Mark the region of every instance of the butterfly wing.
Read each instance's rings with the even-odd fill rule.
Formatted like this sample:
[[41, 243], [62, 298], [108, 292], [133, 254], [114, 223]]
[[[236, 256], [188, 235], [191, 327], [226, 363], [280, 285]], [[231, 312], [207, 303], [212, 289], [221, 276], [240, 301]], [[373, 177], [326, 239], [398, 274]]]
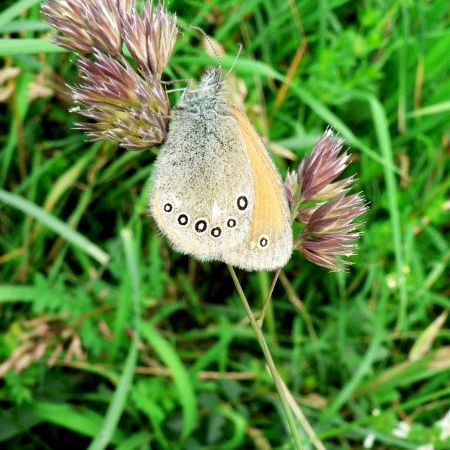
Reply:
[[279, 174], [256, 131], [245, 114], [237, 108], [233, 108], [232, 112], [242, 136], [251, 167], [254, 191], [254, 204], [248, 234], [242, 245], [223, 255], [223, 261], [246, 270], [273, 270], [285, 265], [289, 259], [292, 252], [292, 229], [289, 209], [283, 185]]
[[201, 260], [221, 259], [230, 249], [240, 246], [248, 234], [253, 208], [254, 193], [252, 180], [250, 159], [246, 153], [242, 135], [237, 128], [235, 120], [229, 114], [219, 115], [211, 114], [207, 121], [197, 115], [179, 112], [171, 122], [168, 138], [157, 159], [153, 176], [153, 184], [150, 196], [150, 210], [162, 232], [168, 237], [175, 249], [183, 253], [192, 255]]

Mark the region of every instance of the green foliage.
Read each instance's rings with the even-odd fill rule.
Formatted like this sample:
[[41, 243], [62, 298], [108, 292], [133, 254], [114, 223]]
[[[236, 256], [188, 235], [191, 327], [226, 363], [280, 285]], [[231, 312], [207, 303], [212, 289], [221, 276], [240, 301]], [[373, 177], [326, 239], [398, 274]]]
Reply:
[[[0, 446], [5, 449], [58, 448], [69, 439], [77, 448], [156, 449], [198, 449], [293, 448], [279, 401], [227, 269], [219, 263], [202, 264], [172, 252], [147, 215], [146, 199], [154, 152], [127, 152], [108, 143], [89, 143], [73, 126], [77, 118], [69, 112], [63, 83], [76, 80], [74, 57], [49, 44], [37, 0], [5, 1], [0, 12], [0, 52], [4, 67], [18, 68], [20, 73], [1, 85], [0, 150]], [[448, 1], [345, 2], [336, 0], [226, 2], [171, 2], [169, 9], [176, 12], [183, 30], [168, 69], [168, 79], [198, 78], [206, 66], [218, 63], [199, 46], [199, 34], [187, 26], [199, 25], [225, 48], [224, 68], [231, 66], [239, 41], [245, 48], [233, 73], [246, 84], [248, 115], [266, 138], [295, 152], [296, 162], [275, 158], [283, 173], [308, 152], [328, 124], [336, 129], [351, 148], [353, 161], [348, 172], [359, 176], [357, 189], [364, 192], [371, 204], [355, 264], [344, 274], [327, 273], [295, 254], [284, 271], [286, 280], [278, 284], [263, 328], [281, 374], [327, 449], [362, 448], [364, 439], [373, 434], [376, 449], [415, 449], [431, 443], [435, 450], [450, 448], [450, 438], [442, 439], [443, 418], [450, 408], [448, 326], [442, 313], [449, 309], [447, 270], [448, 260], [448, 126], [450, 105]], [[266, 274], [238, 274], [255, 311], [261, 308], [272, 278]], [[277, 98], [297, 52], [304, 49], [285, 98]], [[402, 420], [411, 426], [407, 438], [394, 434]]]

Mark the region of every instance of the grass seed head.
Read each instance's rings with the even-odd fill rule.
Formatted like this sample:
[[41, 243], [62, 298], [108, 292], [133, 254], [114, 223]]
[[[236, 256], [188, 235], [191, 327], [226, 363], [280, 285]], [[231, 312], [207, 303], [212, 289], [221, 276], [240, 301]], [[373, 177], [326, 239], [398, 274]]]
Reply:
[[[124, 147], [134, 150], [147, 149], [162, 142], [166, 136], [170, 111], [169, 101], [161, 79], [162, 74], [172, 53], [178, 33], [175, 16], [170, 15], [161, 3], [155, 7], [152, 1], [147, 2], [139, 14], [135, 0], [87, 0], [83, 2], [72, 0], [49, 0], [41, 7], [46, 20], [60, 33], [54, 38], [57, 44], [77, 53], [81, 56], [78, 62], [81, 82], [70, 89], [75, 106], [71, 110], [93, 121], [77, 124], [77, 128], [84, 130], [91, 139], [98, 140], [102, 139], [115, 141]], [[123, 51], [125, 45], [128, 49], [138, 70], [128, 60]]]
[[338, 181], [334, 181], [347, 168], [350, 155], [346, 152], [341, 154], [343, 141], [335, 137], [332, 130], [328, 128], [315, 146], [312, 152], [302, 160], [298, 168], [295, 179], [292, 172], [286, 177], [285, 186], [295, 219], [306, 225], [296, 241], [297, 247], [309, 261], [334, 271], [342, 270], [349, 261], [342, 258], [353, 255], [357, 247], [357, 240], [361, 235], [360, 229], [361, 223], [353, 221], [367, 211], [367, 205], [362, 194], [347, 195], [357, 177], [352, 176]]

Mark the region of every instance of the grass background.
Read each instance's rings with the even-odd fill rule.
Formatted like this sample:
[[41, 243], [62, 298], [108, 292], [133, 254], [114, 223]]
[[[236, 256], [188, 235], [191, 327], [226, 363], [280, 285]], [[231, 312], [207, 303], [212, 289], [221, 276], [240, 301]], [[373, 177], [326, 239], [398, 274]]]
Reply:
[[[63, 83], [76, 81], [75, 57], [52, 46], [36, 0], [3, 1], [0, 11], [0, 54], [3, 68], [18, 68], [17, 76], [0, 83], [0, 360], [8, 366], [0, 381], [0, 447], [7, 449], [93, 448], [138, 449], [292, 449], [282, 409], [226, 267], [220, 263], [202, 264], [171, 251], [146, 213], [146, 200], [154, 153], [128, 152], [109, 143], [89, 143], [72, 127], [78, 118], [66, 111], [70, 105]], [[450, 90], [450, 37], [448, 1], [317, 1], [171, 1], [168, 9], [177, 13], [180, 25], [199, 25], [226, 49], [225, 66], [230, 64], [240, 41], [245, 47], [234, 73], [247, 87], [247, 112], [263, 136], [295, 153], [297, 161], [275, 158], [282, 174], [307, 154], [328, 124], [336, 129], [351, 148], [354, 158], [348, 172], [360, 175], [356, 189], [364, 192], [371, 205], [355, 263], [346, 274], [330, 273], [307, 262], [299, 253], [294, 254], [276, 288], [264, 331], [283, 377], [327, 449], [359, 449], [372, 433], [376, 449], [450, 448], [449, 439], [442, 440], [440, 421], [450, 406], [450, 349], [447, 316], [449, 287], [444, 277], [448, 258], [448, 170]], [[206, 66], [217, 63], [200, 48], [198, 34], [185, 27], [167, 70], [168, 78], [198, 78]], [[238, 274], [255, 311], [260, 308], [271, 281], [269, 273]], [[412, 427], [406, 439], [394, 431], [402, 420]], [[289, 89], [283, 93], [285, 75], [293, 76]]]

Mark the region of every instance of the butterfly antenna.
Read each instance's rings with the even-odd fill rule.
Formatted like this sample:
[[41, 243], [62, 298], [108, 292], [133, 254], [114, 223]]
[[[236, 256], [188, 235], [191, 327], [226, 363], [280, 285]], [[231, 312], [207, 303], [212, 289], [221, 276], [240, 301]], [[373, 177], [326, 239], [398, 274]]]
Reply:
[[185, 88], [176, 88], [167, 90], [166, 89], [166, 93], [169, 94], [176, 92], [183, 92], [187, 89]]
[[240, 44], [238, 44], [238, 50], [231, 67], [227, 73], [225, 75], [224, 79], [225, 79], [231, 74], [234, 69], [236, 65], [243, 48], [243, 46], [240, 42]]
[[211, 39], [202, 28], [199, 27], [194, 25], [190, 25], [191, 28], [195, 30], [200, 32], [203, 36], [204, 37], [219, 63], [219, 66], [221, 66], [221, 60]]
[[173, 80], [167, 80], [169, 81], [164, 80], [160, 80], [160, 83], [164, 85], [172, 85], [178, 83], [187, 83], [187, 84], [191, 82], [193, 80], [189, 79], [177, 79]]

